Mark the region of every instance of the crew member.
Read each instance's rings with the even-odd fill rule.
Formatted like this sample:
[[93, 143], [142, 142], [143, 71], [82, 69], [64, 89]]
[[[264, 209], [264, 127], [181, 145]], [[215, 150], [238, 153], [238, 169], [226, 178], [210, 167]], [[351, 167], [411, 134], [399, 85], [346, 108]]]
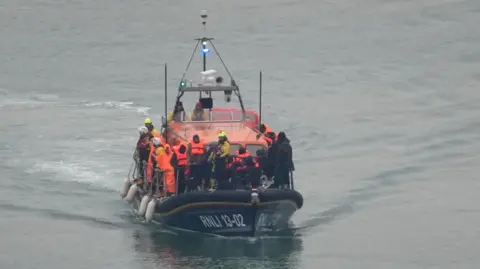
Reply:
[[275, 165], [274, 176], [275, 184], [279, 187], [286, 188], [290, 188], [290, 172], [294, 170], [294, 166], [292, 156], [292, 148], [290, 144], [290, 140], [286, 136], [284, 132], [279, 132], [277, 141], [274, 147], [275, 161]]
[[154, 138], [155, 137], [159, 137], [160, 135], [160, 134], [154, 127], [150, 118], [146, 118], [144, 121], [145, 126]]
[[201, 185], [203, 187], [202, 181], [205, 179], [206, 173], [205, 157], [206, 153], [206, 149], [204, 143], [202, 142], [197, 134], [195, 134], [189, 144], [187, 152], [189, 167], [189, 190], [195, 190], [200, 189]]
[[187, 165], [187, 148], [184, 143], [181, 143], [180, 145], [172, 147], [174, 153], [170, 161], [170, 163], [175, 169], [175, 175], [178, 191], [179, 194], [184, 193], [185, 189], [185, 173]]
[[169, 122], [174, 121], [175, 121], [179, 122], [183, 120], [181, 115], [185, 113], [183, 106], [183, 103], [180, 101], [178, 101], [175, 106], [174, 111], [169, 113], [167, 121]]
[[210, 190], [213, 191], [217, 182], [220, 188], [223, 188], [225, 184], [225, 176], [224, 176], [226, 160], [230, 153], [230, 145], [227, 136], [225, 132], [220, 132], [218, 136], [218, 144], [215, 151], [210, 156], [209, 160], [214, 162], [213, 170], [214, 174], [210, 182]]
[[202, 171], [205, 173], [202, 178], [201, 185], [201, 189], [205, 190], [210, 188], [211, 179], [213, 174], [214, 164], [213, 160], [211, 157], [213, 153], [214, 155], [218, 147], [214, 146], [210, 146], [207, 151], [205, 155], [202, 163], [204, 168]]
[[193, 121], [204, 121], [205, 119], [204, 111], [200, 102], [197, 102], [194, 109], [191, 113], [190, 115], [190, 119]]

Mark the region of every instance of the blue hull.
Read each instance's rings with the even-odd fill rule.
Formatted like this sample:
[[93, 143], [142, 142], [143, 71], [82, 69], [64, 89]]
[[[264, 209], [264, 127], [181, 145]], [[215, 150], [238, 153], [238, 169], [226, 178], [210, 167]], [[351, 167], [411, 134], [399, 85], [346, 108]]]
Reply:
[[[155, 222], [177, 229], [221, 236], [254, 236], [275, 234], [288, 228], [291, 216], [303, 205], [303, 199], [298, 192], [290, 190], [266, 190], [258, 193], [259, 200], [252, 202], [252, 191], [221, 191], [210, 192], [198, 192], [182, 194], [178, 196], [168, 198], [162, 202], [158, 201], [153, 218]], [[139, 207], [140, 195], [135, 201], [135, 208]]]

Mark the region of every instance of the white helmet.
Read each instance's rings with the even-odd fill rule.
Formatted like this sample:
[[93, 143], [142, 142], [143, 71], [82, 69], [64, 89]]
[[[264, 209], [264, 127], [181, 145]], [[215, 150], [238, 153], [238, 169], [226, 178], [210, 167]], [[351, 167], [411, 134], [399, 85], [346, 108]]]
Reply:
[[155, 136], [152, 140], [153, 145], [155, 146], [159, 146], [161, 145], [161, 141], [160, 138], [156, 137]]
[[142, 126], [138, 128], [139, 133], [140, 135], [145, 134], [149, 133], [148, 132], [148, 128], [144, 126]]

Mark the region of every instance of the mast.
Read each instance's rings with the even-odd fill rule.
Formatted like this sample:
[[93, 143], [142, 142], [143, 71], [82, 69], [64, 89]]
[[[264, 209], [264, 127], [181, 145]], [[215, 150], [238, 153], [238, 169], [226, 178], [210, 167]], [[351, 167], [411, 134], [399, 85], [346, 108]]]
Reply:
[[[245, 109], [238, 85], [236, 83], [230, 71], [223, 60], [215, 46], [213, 42], [214, 38], [207, 37], [206, 32], [206, 20], [208, 16], [206, 10], [202, 10], [200, 15], [202, 22], [204, 33], [203, 37], [194, 39], [198, 42], [197, 43], [193, 51], [189, 61], [183, 74], [178, 88], [178, 92], [175, 104], [179, 102], [185, 92], [190, 92], [195, 91], [194, 88], [201, 88], [201, 86], [195, 87], [191, 85], [187, 87], [186, 75], [189, 69], [198, 47], [201, 45], [202, 60], [203, 66], [202, 68], [203, 72], [207, 71], [207, 61], [206, 57], [210, 50], [207, 45], [210, 45], [213, 51], [214, 51], [224, 68], [230, 78], [230, 86], [222, 86], [218, 85], [213, 87], [216, 88], [226, 87], [224, 93], [226, 97], [226, 101], [230, 103], [230, 97], [233, 93], [238, 97], [243, 117], [241, 118], [245, 119]], [[197, 90], [200, 99], [202, 97], [202, 93], [208, 94], [208, 98], [212, 98], [212, 91], [210, 86], [201, 91]], [[224, 81], [222, 77], [218, 76], [216, 83], [220, 84]]]
[[165, 63], [164, 72], [164, 109], [165, 116], [164, 114], [165, 120], [165, 141], [168, 141], [168, 119], [167, 98], [168, 97], [167, 94], [167, 63]]
[[262, 123], [262, 72], [260, 69], [259, 84], [259, 124], [258, 128], [260, 129], [260, 127]]

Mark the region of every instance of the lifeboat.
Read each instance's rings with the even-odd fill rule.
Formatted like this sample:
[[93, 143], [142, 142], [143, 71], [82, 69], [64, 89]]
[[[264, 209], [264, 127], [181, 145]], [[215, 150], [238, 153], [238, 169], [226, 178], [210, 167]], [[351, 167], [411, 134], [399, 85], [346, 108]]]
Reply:
[[[142, 179], [147, 174], [144, 170], [129, 173], [123, 184], [121, 197], [133, 204], [134, 212], [149, 221], [172, 229], [224, 236], [254, 236], [281, 232], [289, 228], [292, 215], [303, 206], [303, 196], [294, 189], [293, 172], [290, 173], [290, 185], [285, 188], [272, 187], [272, 180], [265, 176], [261, 167], [257, 166], [259, 174], [252, 173], [250, 180], [254, 180], [260, 184], [253, 184], [244, 178], [240, 184], [231, 184], [226, 187], [211, 189], [200, 187], [179, 193], [179, 172], [176, 173], [176, 193], [163, 192], [166, 186], [164, 173], [158, 169], [153, 169], [150, 183]], [[162, 134], [167, 144], [172, 148], [177, 148], [181, 145], [188, 145], [195, 135], [205, 146], [206, 153], [217, 147], [219, 133], [226, 134], [230, 147], [230, 156], [237, 156], [239, 148], [244, 148], [255, 159], [268, 151], [268, 143], [259, 132], [261, 114], [253, 110], [246, 110], [243, 104], [240, 89], [223, 62], [223, 66], [230, 77], [230, 83], [224, 85], [222, 77], [217, 75], [217, 71], [213, 69], [206, 69], [206, 56], [209, 52], [208, 43], [216, 51], [212, 38], [204, 37], [197, 39], [196, 49], [200, 46], [203, 54], [203, 71], [199, 74], [200, 80], [198, 84], [183, 77], [179, 86], [173, 111], [162, 117]], [[185, 112], [183, 97], [189, 94], [193, 96], [195, 109], [190, 113]], [[217, 107], [212, 96], [219, 93], [223, 95], [226, 105]], [[232, 98], [237, 96], [239, 108], [229, 108]], [[189, 174], [190, 168], [187, 163], [185, 175], [190, 180]], [[233, 176], [227, 174], [225, 180], [231, 183]], [[205, 166], [207, 172], [212, 170], [209, 166]], [[145, 162], [141, 167], [147, 168]], [[207, 153], [204, 160], [208, 159]], [[137, 162], [134, 167], [139, 167]], [[201, 176], [207, 180], [207, 176]], [[165, 86], [165, 96], [167, 91]]]

